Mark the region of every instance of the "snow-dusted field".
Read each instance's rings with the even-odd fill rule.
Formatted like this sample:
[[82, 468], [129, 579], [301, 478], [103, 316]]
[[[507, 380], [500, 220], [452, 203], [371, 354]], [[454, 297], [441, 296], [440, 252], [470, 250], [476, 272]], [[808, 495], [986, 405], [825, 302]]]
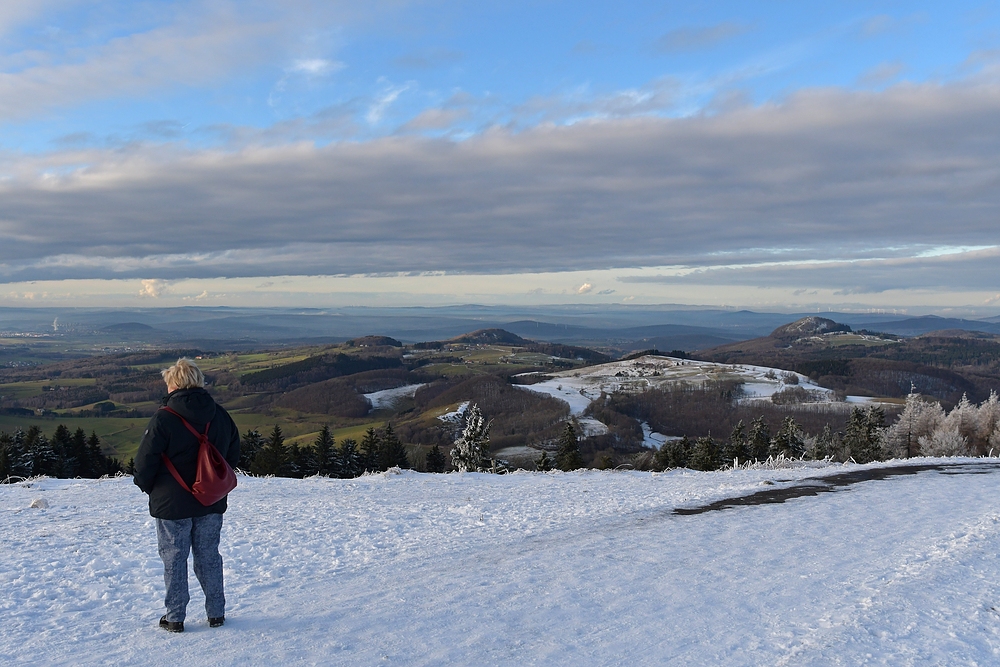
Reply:
[[[152, 521], [132, 480], [48, 480], [0, 486], [0, 615], [3, 664], [126, 664], [159, 665], [243, 664], [425, 665], [993, 665], [1000, 657], [1000, 549], [1000, 477], [993, 462], [967, 458], [966, 475], [934, 471], [861, 483], [830, 493], [773, 504], [681, 516], [671, 510], [796, 483], [805, 477], [838, 473], [858, 466], [773, 471], [524, 473], [511, 475], [390, 473], [351, 480], [240, 478], [223, 531], [228, 596], [227, 625], [209, 630], [195, 583], [185, 634], [171, 635], [155, 627], [162, 610], [163, 586]], [[29, 508], [39, 498], [49, 503], [46, 509]]]
[[[619, 361], [549, 374], [550, 379], [530, 385], [517, 385], [523, 389], [543, 393], [566, 402], [587, 436], [607, 433], [607, 426], [592, 418], [581, 418], [588, 406], [604, 392], [610, 394], [617, 391], [640, 392], [681, 383], [699, 384], [720, 380], [735, 380], [743, 382], [744, 400], [768, 400], [777, 392], [793, 387], [800, 387], [812, 393], [817, 400], [811, 405], [828, 405], [867, 404], [876, 400], [868, 397], [848, 396], [846, 404], [835, 399], [834, 392], [813, 382], [806, 376], [774, 368], [741, 364], [724, 364], [659, 356], [645, 356], [634, 359]], [[646, 447], [658, 447], [668, 437], [651, 431], [644, 425]], [[792, 375], [795, 379], [794, 384], [786, 382]]]

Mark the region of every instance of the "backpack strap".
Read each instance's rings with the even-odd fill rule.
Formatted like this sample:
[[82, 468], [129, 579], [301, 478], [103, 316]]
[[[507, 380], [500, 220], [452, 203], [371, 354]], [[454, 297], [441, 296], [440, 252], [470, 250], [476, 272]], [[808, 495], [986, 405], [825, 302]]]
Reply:
[[[184, 425], [199, 441], [199, 447], [203, 441], [208, 442], [207, 434], [211, 422], [206, 423], [204, 434], [200, 433], [181, 415], [176, 411], [166, 406], [159, 409], [174, 415], [180, 419]], [[167, 455], [164, 453], [160, 456], [169, 471], [181, 487], [190, 493], [193, 493], [192, 489], [183, 479]]]

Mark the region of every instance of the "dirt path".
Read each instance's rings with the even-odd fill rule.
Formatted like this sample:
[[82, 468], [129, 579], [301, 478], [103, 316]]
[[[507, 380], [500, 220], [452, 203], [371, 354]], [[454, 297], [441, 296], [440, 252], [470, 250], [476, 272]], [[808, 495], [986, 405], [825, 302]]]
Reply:
[[990, 474], [1000, 471], [1000, 462], [984, 462], [971, 463], [902, 465], [893, 467], [863, 469], [822, 477], [806, 478], [791, 486], [768, 489], [749, 495], [720, 500], [703, 506], [688, 508], [676, 508], [673, 513], [677, 515], [692, 515], [730, 508], [779, 503], [792, 499], [834, 492], [857, 483], [928, 472], [953, 475], [958, 474]]

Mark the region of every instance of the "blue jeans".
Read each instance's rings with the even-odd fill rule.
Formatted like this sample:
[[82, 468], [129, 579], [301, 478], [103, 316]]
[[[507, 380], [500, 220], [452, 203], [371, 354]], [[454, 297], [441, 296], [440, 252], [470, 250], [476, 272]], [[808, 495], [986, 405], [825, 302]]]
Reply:
[[186, 608], [190, 599], [188, 586], [187, 563], [189, 553], [193, 552], [193, 569], [206, 598], [206, 611], [209, 618], [224, 617], [225, 601], [223, 579], [223, 562], [218, 550], [223, 519], [223, 514], [210, 514], [205, 516], [178, 520], [156, 519], [159, 555], [164, 563], [166, 620], [172, 622], [184, 622], [186, 615]]

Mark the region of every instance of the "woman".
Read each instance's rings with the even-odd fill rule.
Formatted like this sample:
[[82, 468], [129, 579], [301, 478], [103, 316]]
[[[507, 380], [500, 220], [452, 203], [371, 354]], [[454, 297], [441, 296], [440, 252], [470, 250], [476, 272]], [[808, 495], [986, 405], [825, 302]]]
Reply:
[[[189, 488], [195, 481], [199, 442], [177, 415], [161, 409], [150, 420], [135, 458], [134, 483], [149, 496], [149, 511], [156, 521], [159, 554], [163, 561], [166, 590], [165, 604], [167, 612], [160, 620], [160, 626], [171, 632], [183, 632], [189, 595], [187, 572], [187, 555], [193, 551], [194, 572], [206, 596], [206, 610], [210, 627], [220, 627], [225, 621], [225, 603], [222, 559], [218, 550], [223, 513], [227, 510], [227, 497], [209, 506], [203, 505], [176, 481], [162, 460], [167, 456]], [[202, 373], [191, 359], [182, 358], [161, 373], [169, 391], [162, 404], [180, 415], [202, 434], [209, 423], [208, 438], [234, 469], [240, 458], [239, 431], [229, 414], [217, 404], [204, 388], [205, 381]]]

